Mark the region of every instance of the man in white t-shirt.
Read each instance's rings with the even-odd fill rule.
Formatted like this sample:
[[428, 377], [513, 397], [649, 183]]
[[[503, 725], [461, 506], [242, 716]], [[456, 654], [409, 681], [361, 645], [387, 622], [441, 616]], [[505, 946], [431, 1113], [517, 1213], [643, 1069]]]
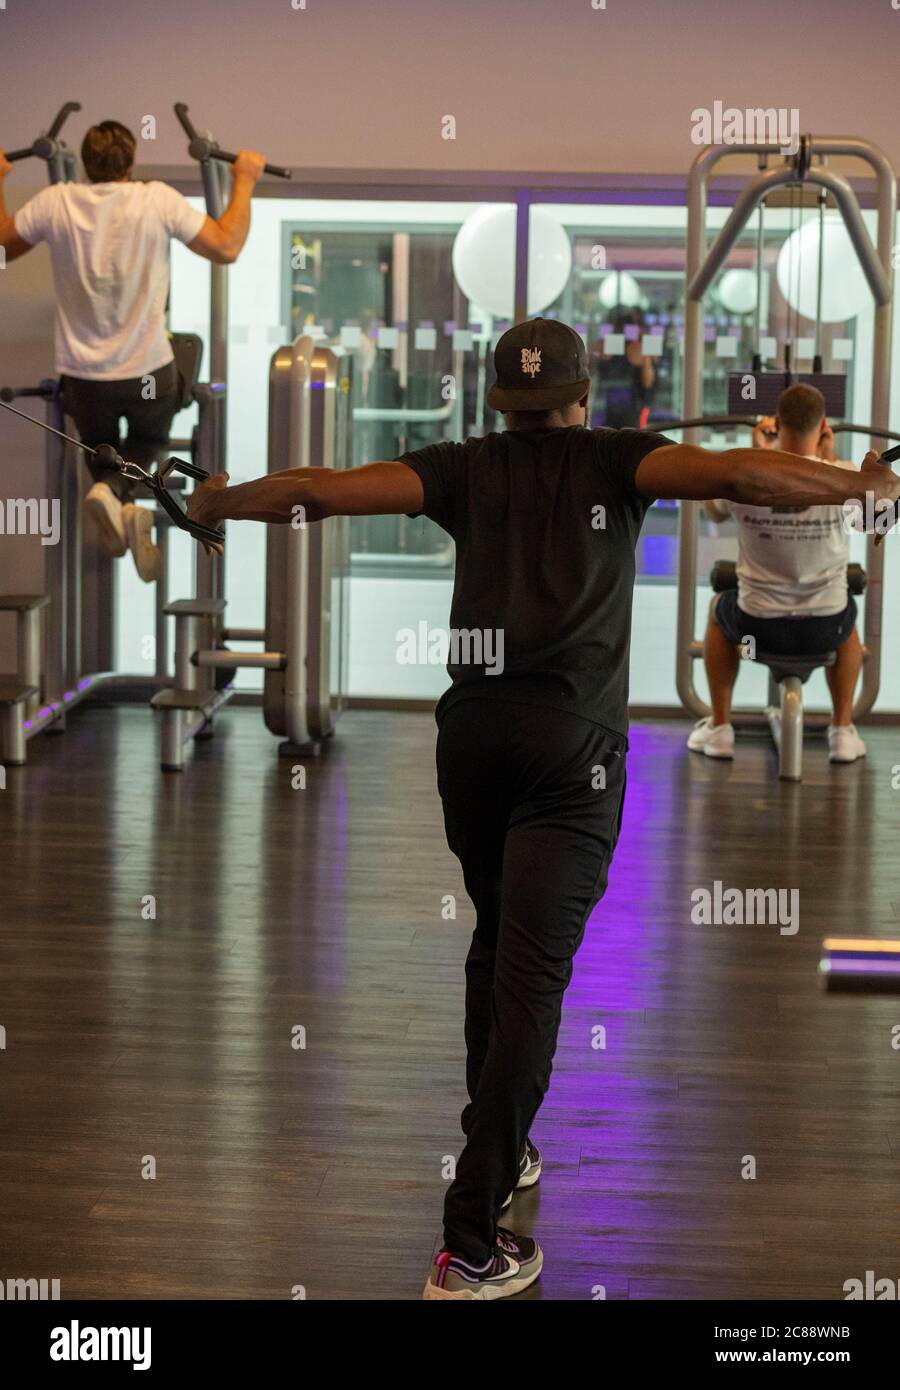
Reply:
[[[739, 667], [741, 647], [751, 637], [758, 651], [795, 656], [836, 650], [835, 665], [824, 668], [833, 704], [833, 721], [828, 730], [830, 760], [850, 763], [865, 754], [865, 745], [852, 722], [853, 695], [864, 657], [856, 626], [856, 605], [845, 580], [849, 551], [847, 520], [841, 506], [763, 507], [725, 501], [705, 502], [708, 515], [717, 522], [733, 515], [739, 527], [738, 587], [714, 597], [703, 646], [713, 714], [694, 726], [687, 747], [715, 758], [733, 758], [734, 732], [730, 721], [732, 692]], [[835, 459], [833, 434], [825, 417], [825, 400], [816, 388], [797, 383], [782, 392], [775, 417], [764, 417], [753, 431], [753, 446], [775, 448], [850, 469], [855, 465]]]
[[[132, 178], [137, 143], [129, 130], [118, 122], [106, 121], [88, 131], [80, 151], [88, 183], [59, 183], [45, 189], [10, 216], [3, 201], [3, 181], [12, 168], [0, 149], [0, 244], [9, 263], [45, 240], [50, 246], [56, 292], [55, 369], [60, 378], [63, 405], [88, 447], [107, 443], [145, 467], [166, 453], [173, 418], [180, 405], [180, 384], [165, 319], [169, 282], [169, 247], [173, 238], [218, 265], [235, 261], [249, 233], [251, 195], [265, 163], [261, 155], [241, 150], [233, 167], [231, 197], [223, 216], [216, 220], [191, 207], [182, 195], [161, 181], [139, 182]], [[134, 483], [87, 460], [94, 481], [85, 505], [98, 527], [101, 543], [114, 556], [131, 549], [140, 576], [149, 582], [160, 577], [160, 554], [152, 540], [153, 512], [133, 503]], [[120, 420], [127, 423], [127, 440], [120, 438]]]

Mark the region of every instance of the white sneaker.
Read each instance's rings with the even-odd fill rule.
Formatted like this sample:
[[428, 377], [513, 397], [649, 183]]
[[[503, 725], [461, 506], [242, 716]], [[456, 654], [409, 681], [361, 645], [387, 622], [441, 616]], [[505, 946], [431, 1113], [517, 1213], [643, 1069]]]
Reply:
[[714, 725], [710, 716], [697, 722], [688, 739], [687, 746], [692, 751], [702, 752], [705, 756], [720, 759], [732, 759], [734, 755], [734, 747], [735, 739], [733, 725], [729, 724]]
[[152, 510], [129, 502], [122, 509], [125, 538], [132, 553], [138, 574], [144, 582], [155, 582], [160, 579], [162, 567], [162, 557], [159, 548], [154, 544], [152, 536], [154, 521]]
[[119, 557], [125, 554], [127, 546], [123, 518], [123, 505], [107, 483], [95, 482], [85, 497], [85, 509], [96, 525], [101, 546], [110, 556]]
[[842, 726], [828, 725], [829, 758], [830, 762], [850, 763], [866, 755], [866, 745], [859, 735], [853, 723]]

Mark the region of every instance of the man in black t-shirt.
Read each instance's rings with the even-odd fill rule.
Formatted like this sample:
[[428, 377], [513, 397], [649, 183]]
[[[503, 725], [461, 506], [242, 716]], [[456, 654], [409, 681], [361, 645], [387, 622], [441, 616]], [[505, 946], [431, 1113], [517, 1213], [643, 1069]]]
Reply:
[[517, 325], [501, 338], [495, 350], [496, 381], [487, 402], [506, 416], [508, 429], [482, 438], [430, 446], [396, 459], [346, 471], [290, 470], [231, 488], [223, 475], [196, 490], [189, 509], [193, 518], [214, 526], [229, 518], [288, 523], [299, 505], [310, 522], [332, 515], [403, 513], [435, 519], [456, 541], [457, 561], [450, 620], [450, 687], [438, 704], [437, 772], [449, 846], [459, 858], [478, 918], [466, 966], [467, 1104], [461, 1122], [467, 1140], [445, 1200], [445, 1245], [435, 1259], [423, 1296], [430, 1299], [494, 1299], [517, 1293], [538, 1278], [543, 1258], [537, 1242], [497, 1226], [515, 1188], [531, 1186], [540, 1175], [541, 1156], [527, 1135], [548, 1086], [564, 994], [587, 919], [602, 894], [621, 823], [625, 784], [628, 662], [636, 539], [653, 498], [732, 500], [762, 506], [807, 506], [900, 497], [900, 480], [870, 452], [859, 474], [773, 449], [736, 449], [716, 454], [639, 430], [587, 429], [589, 366], [582, 338], [560, 322], [537, 319]]

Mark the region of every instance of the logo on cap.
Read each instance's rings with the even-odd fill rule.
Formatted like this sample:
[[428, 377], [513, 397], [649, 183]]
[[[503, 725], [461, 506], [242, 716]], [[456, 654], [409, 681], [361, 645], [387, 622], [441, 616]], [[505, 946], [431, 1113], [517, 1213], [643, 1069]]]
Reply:
[[523, 348], [521, 351], [521, 368], [523, 373], [534, 378], [541, 370], [541, 349], [535, 348]]

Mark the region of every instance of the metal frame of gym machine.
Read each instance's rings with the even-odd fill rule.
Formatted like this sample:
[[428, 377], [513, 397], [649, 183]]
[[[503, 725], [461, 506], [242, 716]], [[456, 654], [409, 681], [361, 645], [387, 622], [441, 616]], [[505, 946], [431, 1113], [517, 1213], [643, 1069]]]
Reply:
[[[897, 193], [895, 174], [885, 154], [871, 142], [849, 137], [821, 137], [803, 136], [796, 154], [785, 156], [777, 142], [708, 145], [696, 156], [689, 175], [684, 353], [684, 420], [694, 420], [702, 415], [704, 333], [702, 298], [761, 201], [777, 187], [807, 182], [833, 195], [875, 301], [871, 428], [888, 432], [892, 325], [893, 269], [892, 263]], [[698, 502], [680, 502], [676, 688], [687, 713], [703, 718], [711, 710], [696, 692], [692, 662], [702, 655], [702, 643], [694, 639], [696, 613]], [[873, 708], [880, 684], [884, 552], [870, 533], [867, 541], [865, 631], [866, 658], [861, 689], [852, 712], [858, 720]], [[779, 772], [785, 780], [800, 780], [802, 761], [802, 705], [799, 679], [782, 682], [782, 709], [776, 709], [777, 695], [770, 672], [768, 718], [779, 749]], [[738, 155], [756, 156], [759, 172], [745, 185], [711, 248], [707, 243], [706, 214], [710, 173], [720, 160]], [[828, 156], [860, 158], [870, 166], [876, 177], [877, 248], [872, 246], [853, 187], [845, 177], [824, 166]], [[700, 427], [685, 429], [686, 442], [700, 443]], [[779, 158], [781, 167], [767, 168], [768, 158]]]
[[[195, 560], [195, 597], [166, 603], [162, 615], [175, 618], [174, 682], [152, 696], [151, 707], [162, 714], [162, 768], [183, 767], [184, 745], [196, 737], [211, 737], [213, 717], [235, 693], [228, 678], [217, 684], [211, 662], [201, 664], [197, 658], [219, 649], [226, 636], [221, 624], [225, 605], [224, 558], [197, 546]], [[196, 461], [212, 476], [225, 470], [227, 419], [228, 319], [228, 265], [212, 263], [210, 270], [209, 359], [208, 382], [196, 385], [194, 395], [201, 409], [194, 439], [172, 439], [170, 446], [174, 451], [190, 448]], [[188, 118], [188, 107], [180, 102], [174, 109], [191, 142], [189, 152], [199, 162], [207, 214], [217, 220], [227, 205], [228, 175], [212, 136], [199, 137]]]
[[[349, 574], [349, 518], [336, 516], [307, 526], [299, 515], [294, 523], [267, 527], [265, 629], [220, 628], [219, 641], [262, 642], [262, 652], [236, 652], [223, 646], [195, 650], [193, 623], [197, 616], [219, 617], [225, 604], [189, 601], [169, 606], [176, 620], [176, 689], [156, 697], [153, 703], [163, 714], [162, 769], [182, 771], [186, 744], [197, 724], [226, 699], [232, 688], [207, 696], [182, 682], [200, 670], [206, 675], [227, 670], [229, 682], [237, 668], [264, 670], [263, 714], [269, 731], [284, 738], [278, 754], [303, 757], [318, 754], [324, 740], [332, 734], [342, 705], [347, 663], [348, 618], [346, 584]], [[351, 356], [306, 334], [277, 350], [272, 356], [269, 381], [268, 471], [290, 468], [345, 468], [351, 466]]]
[[[323, 525], [268, 527], [266, 553], [266, 628], [224, 627], [224, 567], [220, 558], [198, 549], [195, 598], [169, 603], [165, 613], [175, 619], [175, 684], [153, 696], [152, 706], [164, 716], [160, 766], [167, 771], [184, 770], [186, 744], [213, 734], [213, 718], [233, 694], [236, 669], [264, 670], [263, 716], [271, 733], [285, 735], [279, 751], [286, 756], [312, 756], [332, 733], [342, 702], [346, 664], [346, 579], [349, 573], [349, 525], [347, 517], [331, 517]], [[268, 395], [268, 468], [351, 467], [351, 358], [337, 348], [302, 335], [272, 354]], [[212, 265], [210, 291], [210, 393], [216, 404], [213, 429], [197, 442], [196, 457], [211, 475], [225, 470], [225, 377], [228, 365], [228, 281], [226, 265]], [[199, 137], [182, 102], [174, 110], [189, 139], [188, 153], [199, 161], [207, 212], [217, 218], [225, 206], [225, 162], [234, 164], [234, 155], [221, 150], [209, 135]], [[234, 652], [226, 642], [263, 642], [263, 652]], [[292, 172], [267, 163], [266, 172], [288, 179]], [[187, 441], [172, 441], [173, 449]]]

